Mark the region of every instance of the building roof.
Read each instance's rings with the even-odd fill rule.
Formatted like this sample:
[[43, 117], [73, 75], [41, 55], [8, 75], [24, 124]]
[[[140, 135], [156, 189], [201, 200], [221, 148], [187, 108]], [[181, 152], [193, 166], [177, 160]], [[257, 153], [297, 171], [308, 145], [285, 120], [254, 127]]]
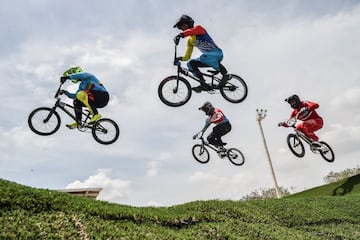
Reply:
[[61, 192], [66, 192], [75, 195], [80, 196], [87, 197], [91, 198], [96, 199], [102, 189], [103, 188], [81, 188], [77, 189], [67, 189], [57, 190]]

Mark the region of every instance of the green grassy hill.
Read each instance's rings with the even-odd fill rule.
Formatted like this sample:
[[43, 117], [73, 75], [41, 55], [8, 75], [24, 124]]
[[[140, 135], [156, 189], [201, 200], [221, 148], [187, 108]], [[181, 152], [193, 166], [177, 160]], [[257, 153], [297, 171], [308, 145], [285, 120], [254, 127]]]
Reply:
[[75, 196], [65, 193], [28, 187], [0, 179], [0, 239], [128, 239], [264, 239], [288, 239], [337, 239], [360, 239], [360, 174], [351, 178], [335, 183], [316, 188], [281, 199], [275, 199], [252, 201], [197, 201], [170, 207], [134, 207], [104, 202]]

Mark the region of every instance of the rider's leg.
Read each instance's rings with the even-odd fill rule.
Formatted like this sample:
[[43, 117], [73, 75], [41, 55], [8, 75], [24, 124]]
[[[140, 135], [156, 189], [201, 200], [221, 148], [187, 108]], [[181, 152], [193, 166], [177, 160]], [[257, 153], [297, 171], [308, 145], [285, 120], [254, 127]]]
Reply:
[[322, 128], [323, 126], [323, 120], [320, 118], [316, 118], [318, 119], [310, 119], [303, 122], [297, 125], [296, 128], [302, 132], [307, 136], [309, 137], [314, 141], [318, 141], [319, 138], [318, 137], [314, 132]]
[[227, 69], [220, 63], [219, 62], [220, 71], [222, 75], [222, 78], [219, 84], [219, 86], [224, 86], [229, 79], [231, 78], [227, 73]]
[[207, 137], [208, 142], [213, 145], [217, 147], [219, 146], [219, 143], [217, 135], [214, 133], [214, 127], [213, 130]]
[[[96, 108], [94, 104], [93, 105], [94, 99], [94, 97], [91, 91], [79, 91], [76, 96], [76, 98], [84, 104], [88, 109], [92, 117], [89, 122], [90, 123], [92, 123], [96, 121], [101, 118], [101, 117], [100, 113], [99, 115]], [[91, 101], [91, 106], [90, 104]]]
[[187, 64], [189, 71], [192, 72], [195, 77], [199, 78], [201, 84], [205, 84], [205, 81], [203, 76], [199, 68], [204, 67], [209, 67], [209, 66], [203, 63], [197, 59], [191, 59]]
[[219, 146], [224, 146], [226, 143], [223, 142], [221, 138], [223, 136], [229, 132], [231, 131], [231, 124], [228, 122], [224, 122], [226, 123], [221, 123], [214, 127], [213, 129], [213, 133], [215, 137], [217, 140]]
[[217, 147], [221, 146], [221, 147], [225, 145], [226, 143], [223, 142], [221, 138], [223, 136], [229, 132], [231, 131], [231, 124], [228, 122], [224, 123], [221, 123], [214, 127], [212, 132], [211, 132], [207, 138], [208, 142]]
[[220, 72], [223, 76], [227, 74], [228, 71], [227, 70], [220, 62], [219, 64]]
[[74, 106], [75, 116], [77, 120], [77, 121], [74, 122], [70, 124], [65, 125], [69, 128], [72, 129], [73, 129], [77, 127], [79, 125], [78, 122], [81, 122], [82, 114], [82, 107], [84, 106], [82, 102], [81, 103], [78, 99], [74, 99], [73, 104]]

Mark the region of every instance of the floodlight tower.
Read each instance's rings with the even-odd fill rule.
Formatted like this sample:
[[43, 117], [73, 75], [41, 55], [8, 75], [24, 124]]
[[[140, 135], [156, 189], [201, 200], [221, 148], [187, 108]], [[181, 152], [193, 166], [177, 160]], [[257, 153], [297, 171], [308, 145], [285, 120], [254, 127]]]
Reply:
[[275, 174], [272, 164], [270, 156], [266, 142], [265, 137], [261, 123], [261, 122], [266, 116], [267, 110], [265, 109], [256, 109], [257, 113], [257, 118], [256, 120], [258, 121], [260, 129], [262, 135], [263, 141], [268, 159], [268, 160], [270, 167], [272, 176], [274, 181], [277, 198], [281, 198], [280, 190], [279, 189]]

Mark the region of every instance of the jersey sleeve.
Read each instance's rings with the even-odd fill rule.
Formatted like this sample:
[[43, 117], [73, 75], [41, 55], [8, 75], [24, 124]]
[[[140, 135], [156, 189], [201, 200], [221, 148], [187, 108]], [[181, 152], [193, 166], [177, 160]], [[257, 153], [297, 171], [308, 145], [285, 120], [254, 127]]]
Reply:
[[192, 54], [194, 46], [194, 42], [196, 41], [196, 36], [194, 35], [190, 37], [189, 38], [187, 42], [187, 48], [185, 54], [182, 58], [182, 61], [186, 61], [189, 60]]

